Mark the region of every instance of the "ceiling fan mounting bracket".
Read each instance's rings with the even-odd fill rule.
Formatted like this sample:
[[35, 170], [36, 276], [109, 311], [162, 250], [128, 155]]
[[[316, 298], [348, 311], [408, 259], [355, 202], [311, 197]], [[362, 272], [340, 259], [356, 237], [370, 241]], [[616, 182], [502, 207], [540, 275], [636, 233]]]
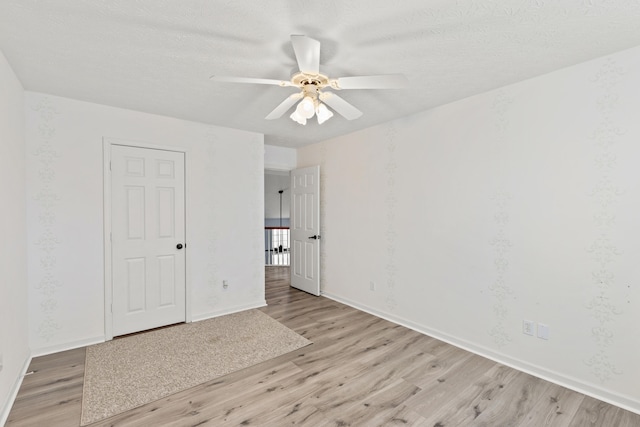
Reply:
[[326, 75], [320, 74], [313, 75], [300, 72], [298, 72], [291, 77], [291, 81], [292, 85], [297, 86], [302, 88], [306, 86], [313, 85], [319, 88], [327, 87], [330, 84], [329, 79]]

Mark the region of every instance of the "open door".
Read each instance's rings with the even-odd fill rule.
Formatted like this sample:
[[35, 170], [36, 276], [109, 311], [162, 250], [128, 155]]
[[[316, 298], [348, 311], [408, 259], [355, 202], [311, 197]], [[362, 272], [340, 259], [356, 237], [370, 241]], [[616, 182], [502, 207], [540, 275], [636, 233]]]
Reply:
[[320, 169], [318, 165], [291, 171], [291, 223], [290, 227], [291, 249], [291, 286], [317, 296], [320, 296], [320, 280], [319, 276], [320, 258], [320, 253], [319, 249], [321, 241], [319, 225], [320, 221], [319, 199], [320, 193], [319, 181]]

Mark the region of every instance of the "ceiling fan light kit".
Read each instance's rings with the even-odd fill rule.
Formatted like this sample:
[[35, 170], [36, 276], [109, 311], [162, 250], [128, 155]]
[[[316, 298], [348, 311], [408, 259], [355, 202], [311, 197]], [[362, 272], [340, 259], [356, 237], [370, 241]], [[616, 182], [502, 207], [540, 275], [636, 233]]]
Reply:
[[283, 87], [296, 87], [301, 90], [287, 98], [264, 118], [268, 120], [278, 119], [297, 103], [296, 107], [290, 118], [299, 124], [306, 125], [307, 120], [316, 115], [319, 124], [323, 123], [333, 116], [333, 112], [326, 105], [348, 120], [358, 119], [363, 113], [333, 92], [321, 92], [321, 89], [341, 90], [346, 89], [399, 89], [408, 87], [408, 81], [404, 75], [399, 74], [345, 77], [336, 79], [332, 79], [319, 72], [320, 56], [320, 42], [309, 37], [301, 35], [291, 35], [291, 41], [299, 68], [299, 72], [294, 74], [289, 81], [258, 78], [211, 76], [212, 80], [223, 82], [265, 84]]
[[296, 108], [292, 114], [291, 114], [290, 118], [300, 124], [305, 125], [307, 120], [312, 118], [315, 113], [316, 108], [315, 105], [317, 100], [312, 99], [310, 96], [305, 96], [298, 104]]
[[291, 119], [300, 124], [306, 125], [307, 120], [312, 118], [315, 113], [319, 124], [323, 123], [333, 116], [333, 113], [323, 104], [316, 98], [314, 100], [310, 97], [305, 97], [298, 105], [294, 111], [290, 116]]
[[297, 105], [294, 111], [290, 116], [291, 119], [299, 124], [306, 125], [307, 120], [316, 115], [319, 124], [321, 124], [333, 116], [333, 114], [318, 98], [321, 93], [317, 84], [307, 81], [309, 82], [303, 83], [301, 95], [302, 99]]

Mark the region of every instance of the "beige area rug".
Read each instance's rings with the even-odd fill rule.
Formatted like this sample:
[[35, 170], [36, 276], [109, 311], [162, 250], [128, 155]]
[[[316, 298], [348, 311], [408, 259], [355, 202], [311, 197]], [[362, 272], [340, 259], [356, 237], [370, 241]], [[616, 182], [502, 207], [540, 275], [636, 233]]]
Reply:
[[94, 345], [87, 348], [83, 396], [81, 425], [86, 425], [131, 409], [235, 371], [254, 365], [305, 346], [312, 343], [259, 310], [250, 310], [202, 321], [166, 328]]

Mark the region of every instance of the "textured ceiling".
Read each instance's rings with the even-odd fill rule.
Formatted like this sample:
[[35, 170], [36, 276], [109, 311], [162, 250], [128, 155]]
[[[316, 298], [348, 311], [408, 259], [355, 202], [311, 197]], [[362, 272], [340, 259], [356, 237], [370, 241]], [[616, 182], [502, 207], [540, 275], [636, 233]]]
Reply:
[[[640, 0], [357, 0], [353, 1], [259, 0], [82, 0], [1, 0], [0, 5], [0, 47], [26, 89], [98, 103], [263, 133], [267, 144], [296, 147], [334, 137], [624, 49], [640, 45]], [[350, 122], [337, 115], [321, 126], [314, 121], [301, 127], [286, 116], [271, 122], [263, 118], [295, 89], [283, 87], [212, 82], [208, 79], [211, 74], [287, 80], [296, 66], [289, 35], [304, 34], [321, 41], [321, 70], [332, 77], [375, 74], [404, 73], [412, 84], [409, 90], [352, 90], [339, 92], [342, 97], [364, 112], [363, 117]]]

